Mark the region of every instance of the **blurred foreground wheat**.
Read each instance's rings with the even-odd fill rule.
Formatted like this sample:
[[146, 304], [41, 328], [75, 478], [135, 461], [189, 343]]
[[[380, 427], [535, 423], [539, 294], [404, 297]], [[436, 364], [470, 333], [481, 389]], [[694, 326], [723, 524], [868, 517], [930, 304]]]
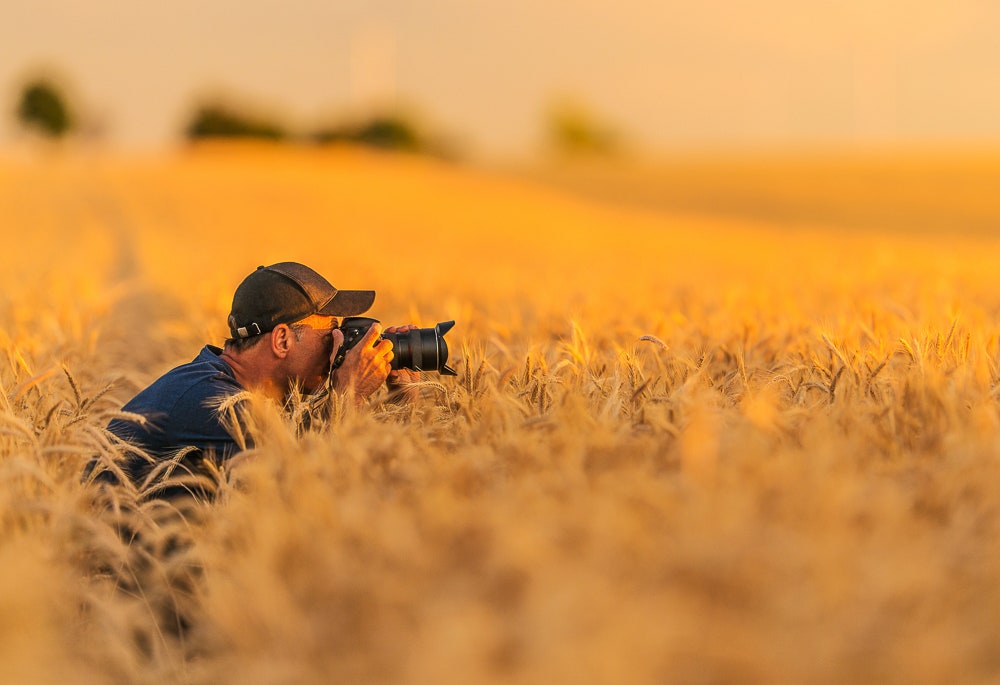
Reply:
[[[992, 281], [1000, 245], [989, 237], [851, 233], [614, 210], [511, 181], [425, 163], [344, 152], [320, 154], [208, 149], [163, 161], [61, 161], [0, 165], [0, 218], [5, 234], [0, 315], [0, 682], [241, 683], [552, 683], [995, 682], [1000, 674], [1000, 412], [999, 296]], [[458, 378], [426, 377], [419, 402], [405, 409], [377, 403], [304, 432], [274, 407], [255, 403], [251, 424], [260, 442], [221, 475], [217, 503], [179, 511], [130, 491], [103, 495], [78, 477], [91, 454], [115, 455], [102, 428], [129, 396], [164, 370], [193, 357], [204, 342], [220, 343], [232, 288], [256, 265], [285, 259], [307, 261], [339, 286], [378, 288], [375, 315], [390, 323], [459, 320], [449, 337]]]

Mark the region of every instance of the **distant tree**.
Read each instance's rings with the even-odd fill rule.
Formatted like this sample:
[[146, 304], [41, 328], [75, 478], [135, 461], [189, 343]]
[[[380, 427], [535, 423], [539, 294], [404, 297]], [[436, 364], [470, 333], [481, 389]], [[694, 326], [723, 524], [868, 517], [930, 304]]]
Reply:
[[239, 113], [230, 106], [218, 104], [209, 104], [198, 107], [185, 129], [185, 137], [192, 140], [206, 138], [254, 138], [272, 140], [281, 140], [288, 137], [288, 133], [284, 127], [276, 122]]
[[23, 88], [17, 109], [17, 120], [26, 128], [35, 130], [43, 135], [53, 138], [59, 138], [70, 132], [74, 126], [74, 118], [66, 102], [66, 98], [52, 82], [44, 79], [29, 81]]
[[408, 151], [419, 151], [425, 146], [414, 125], [398, 117], [376, 117], [359, 128], [355, 135], [355, 140], [359, 143], [379, 148]]
[[320, 129], [310, 134], [309, 138], [318, 143], [348, 142], [388, 150], [412, 152], [426, 152], [432, 147], [426, 137], [420, 133], [415, 124], [398, 115], [380, 115], [356, 125], [341, 125]]
[[605, 156], [618, 152], [620, 148], [619, 136], [611, 126], [599, 120], [589, 109], [574, 101], [564, 100], [550, 108], [547, 124], [549, 144], [558, 153], [573, 156]]

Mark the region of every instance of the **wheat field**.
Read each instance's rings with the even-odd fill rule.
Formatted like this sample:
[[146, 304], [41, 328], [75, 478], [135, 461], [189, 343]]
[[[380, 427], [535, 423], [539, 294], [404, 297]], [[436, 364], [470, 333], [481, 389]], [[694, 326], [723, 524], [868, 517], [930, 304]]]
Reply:
[[[495, 172], [347, 150], [205, 147], [156, 158], [61, 154], [0, 160], [0, 281], [0, 683], [988, 683], [1000, 679], [1000, 322], [997, 237], [962, 218], [993, 215], [1000, 203], [983, 192], [955, 198], [954, 224], [931, 232], [892, 227], [839, 230], [835, 221], [782, 221], [603, 202]], [[179, 509], [125, 490], [110, 497], [79, 477], [91, 455], [116, 456], [102, 429], [129, 397], [161, 373], [223, 339], [232, 290], [258, 263], [305, 261], [340, 287], [378, 289], [373, 315], [386, 323], [458, 321], [449, 338], [454, 379], [427, 374], [418, 402], [403, 408], [378, 401], [302, 431], [294, 414], [254, 401], [250, 423], [258, 443], [221, 473], [216, 503]], [[892, 188], [899, 197], [923, 198], [927, 187], [905, 187], [905, 173]], [[854, 188], [847, 201], [858, 212], [868, 200]], [[806, 187], [788, 170], [787, 192]], [[142, 532], [131, 544], [121, 527]]]

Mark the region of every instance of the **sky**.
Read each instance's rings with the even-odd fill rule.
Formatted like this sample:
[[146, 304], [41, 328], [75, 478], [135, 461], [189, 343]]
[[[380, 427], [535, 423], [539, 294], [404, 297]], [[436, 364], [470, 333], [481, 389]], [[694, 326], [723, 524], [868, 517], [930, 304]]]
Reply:
[[[538, 147], [543, 140], [545, 116], [555, 101], [573, 99], [619, 131], [627, 142], [650, 149], [810, 143], [995, 142], [1000, 138], [1000, 3], [993, 0], [702, 0], [209, 0], [0, 0], [0, 102], [12, 112], [19, 87], [28, 76], [43, 71], [59, 73], [75, 100], [118, 146], [151, 147], [173, 144], [197, 100], [221, 92], [279, 115], [300, 128], [391, 104], [403, 106], [465, 146], [489, 154], [521, 153]], [[0, 141], [17, 135], [10, 115], [0, 124]]]

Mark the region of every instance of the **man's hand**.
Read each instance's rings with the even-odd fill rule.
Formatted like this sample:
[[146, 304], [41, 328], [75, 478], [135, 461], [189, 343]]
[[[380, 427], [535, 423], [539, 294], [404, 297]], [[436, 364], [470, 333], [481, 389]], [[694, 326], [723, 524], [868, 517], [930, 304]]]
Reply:
[[[405, 401], [410, 402], [416, 400], [420, 390], [415, 384], [419, 382], [421, 378], [419, 372], [407, 369], [391, 370], [386, 379], [386, 385], [390, 393], [389, 400], [395, 402]], [[387, 333], [403, 334], [419, 328], [411, 324], [391, 327], [384, 330]]]
[[[331, 382], [333, 390], [339, 393], [352, 395], [359, 406], [366, 398], [379, 389], [388, 377], [393, 356], [392, 345], [388, 340], [379, 340], [382, 332], [381, 324], [373, 324], [361, 341], [346, 353], [343, 363], [333, 372]], [[333, 332], [333, 347], [330, 358], [332, 363], [344, 340], [343, 333], [336, 328]]]

